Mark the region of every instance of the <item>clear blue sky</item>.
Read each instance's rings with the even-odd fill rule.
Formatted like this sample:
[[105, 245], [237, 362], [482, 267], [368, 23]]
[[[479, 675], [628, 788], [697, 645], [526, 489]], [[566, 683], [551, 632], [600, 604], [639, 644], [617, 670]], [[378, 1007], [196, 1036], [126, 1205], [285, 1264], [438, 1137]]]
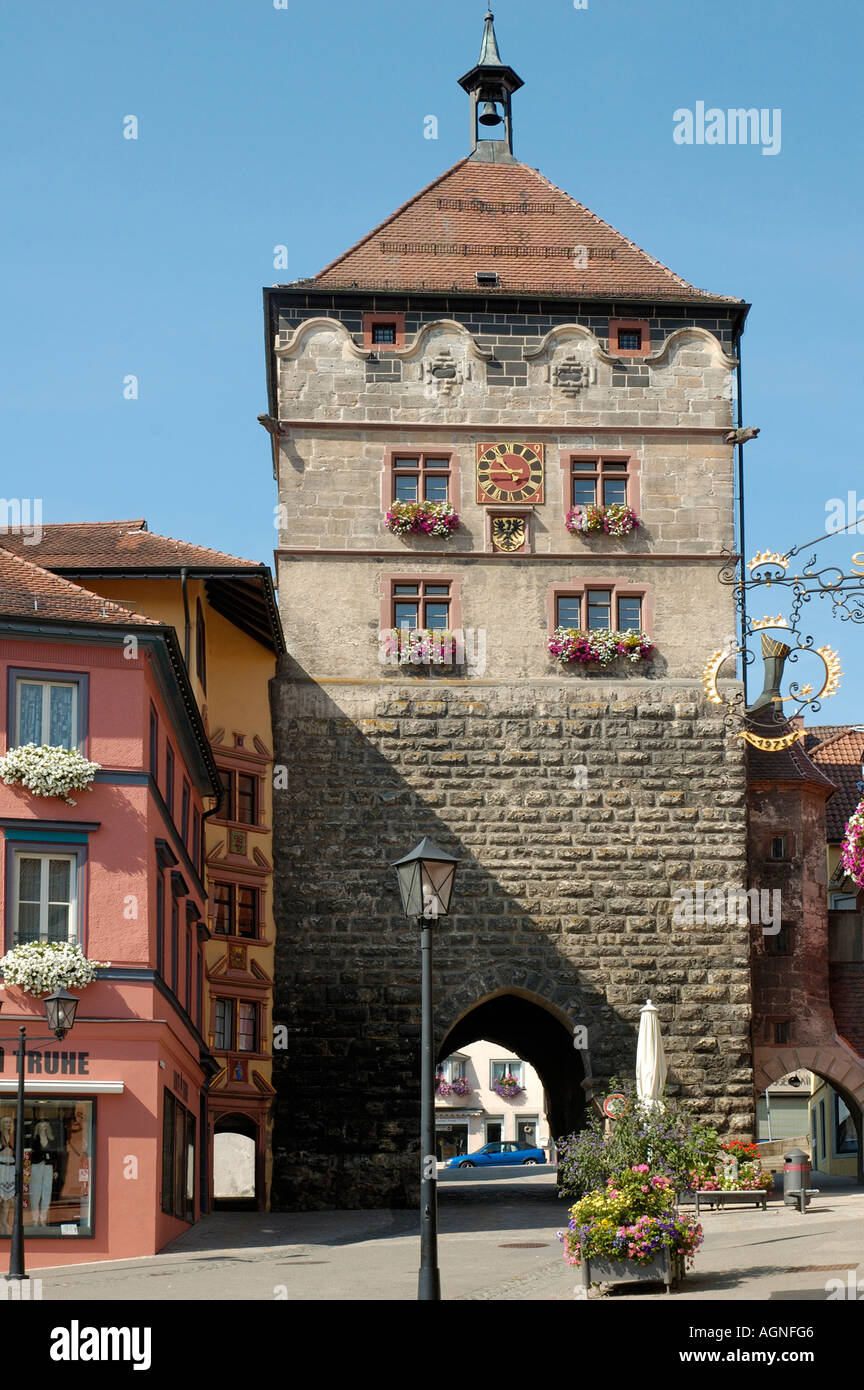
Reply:
[[[467, 100], [455, 80], [477, 60], [484, 0], [441, 0], [432, 7], [392, 0], [275, 6], [272, 0], [6, 0], [0, 95], [4, 131], [0, 383], [4, 409], [4, 495], [42, 496], [47, 521], [146, 516], [152, 529], [254, 558], [272, 560], [274, 492], [267, 439], [255, 417], [266, 408], [260, 287], [313, 273], [467, 150]], [[693, 283], [754, 302], [744, 342], [745, 416], [763, 432], [747, 449], [749, 548], [782, 548], [823, 531], [827, 499], [864, 489], [861, 464], [862, 188], [861, 6], [851, 0], [820, 6], [800, 0], [590, 0], [583, 11], [566, 0], [500, 0], [494, 7], [502, 56], [526, 79], [515, 109], [516, 153]], [[675, 145], [673, 111], [705, 106], [782, 109], [782, 149], [775, 157], [752, 147]], [[840, 646], [847, 678], [819, 720], [864, 720], [855, 689], [864, 670], [864, 631], [823, 621], [813, 630]], [[843, 564], [864, 542], [863, 532], [826, 550]], [[126, 375], [139, 377], [139, 400], [122, 399]], [[423, 118], [438, 117], [439, 140], [423, 139]], [[138, 141], [122, 138], [126, 115], [139, 118]], [[289, 247], [288, 269], [274, 270], [273, 247]]]

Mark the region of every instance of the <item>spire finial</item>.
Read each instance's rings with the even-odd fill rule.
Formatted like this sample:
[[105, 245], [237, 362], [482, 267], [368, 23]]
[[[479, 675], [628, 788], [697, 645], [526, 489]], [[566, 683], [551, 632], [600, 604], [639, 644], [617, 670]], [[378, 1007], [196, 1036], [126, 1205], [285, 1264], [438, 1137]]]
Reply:
[[501, 60], [497, 45], [497, 41], [494, 28], [494, 15], [491, 10], [488, 6], [484, 21], [484, 31], [478, 65], [501, 67]]

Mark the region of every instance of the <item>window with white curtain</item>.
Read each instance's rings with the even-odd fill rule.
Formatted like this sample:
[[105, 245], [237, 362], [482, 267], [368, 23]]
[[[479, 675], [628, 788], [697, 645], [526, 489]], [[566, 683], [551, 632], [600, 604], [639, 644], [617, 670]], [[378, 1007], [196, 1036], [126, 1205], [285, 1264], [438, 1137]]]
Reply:
[[20, 678], [15, 682], [17, 698], [15, 742], [18, 747], [28, 743], [71, 749], [79, 747], [78, 726], [78, 683]]
[[18, 852], [15, 856], [13, 946], [34, 942], [75, 942], [77, 938], [77, 861], [75, 856], [49, 853]]

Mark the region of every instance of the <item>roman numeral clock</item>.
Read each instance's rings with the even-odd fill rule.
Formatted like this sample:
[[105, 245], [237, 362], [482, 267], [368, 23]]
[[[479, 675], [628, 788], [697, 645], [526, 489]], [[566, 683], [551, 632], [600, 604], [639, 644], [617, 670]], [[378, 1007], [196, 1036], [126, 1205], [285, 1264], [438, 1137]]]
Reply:
[[513, 441], [477, 445], [477, 503], [483, 505], [518, 505], [518, 512], [509, 515], [504, 511], [490, 514], [489, 533], [493, 548], [499, 552], [512, 553], [525, 550], [527, 546], [527, 522], [530, 512], [525, 509], [544, 501], [544, 445]]
[[478, 504], [507, 503], [529, 505], [543, 503], [544, 465], [543, 445], [517, 442], [477, 444], [477, 500]]

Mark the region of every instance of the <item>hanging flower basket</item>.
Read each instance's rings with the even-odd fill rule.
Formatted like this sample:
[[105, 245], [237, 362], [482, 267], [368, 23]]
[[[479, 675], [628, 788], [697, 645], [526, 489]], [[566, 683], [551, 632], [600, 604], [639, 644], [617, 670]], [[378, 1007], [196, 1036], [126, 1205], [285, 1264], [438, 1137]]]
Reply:
[[111, 963], [87, 960], [78, 944], [34, 942], [15, 947], [0, 959], [0, 972], [3, 976], [4, 987], [16, 986], [26, 993], [38, 997], [48, 995], [58, 988], [81, 989], [96, 981], [98, 969], [108, 967]]
[[509, 1074], [501, 1078], [494, 1080], [490, 1089], [499, 1096], [506, 1099], [512, 1099], [524, 1093], [525, 1088], [520, 1085], [516, 1078]]
[[78, 751], [56, 746], [39, 746], [30, 743], [10, 750], [0, 760], [0, 777], [6, 785], [21, 784], [35, 795], [62, 798], [69, 806], [78, 804], [69, 794], [72, 790], [88, 790], [101, 766], [84, 758]]
[[618, 657], [623, 656], [633, 663], [650, 658], [654, 652], [654, 645], [644, 632], [601, 629], [587, 631], [559, 626], [547, 641], [548, 651], [562, 665], [579, 664], [606, 667]]
[[583, 506], [576, 506], [570, 509], [565, 518], [565, 524], [570, 534], [579, 535], [602, 533], [615, 537], [622, 537], [630, 534], [641, 524], [634, 510], [628, 506], [620, 504], [603, 505], [590, 504]]
[[858, 805], [846, 825], [841, 850], [841, 859], [843, 867], [859, 888], [864, 888], [864, 799]]
[[412, 535], [428, 535], [440, 538], [447, 538], [460, 526], [460, 517], [451, 504], [443, 502], [424, 502], [394, 502], [385, 515], [385, 524], [392, 533], [401, 537]]

